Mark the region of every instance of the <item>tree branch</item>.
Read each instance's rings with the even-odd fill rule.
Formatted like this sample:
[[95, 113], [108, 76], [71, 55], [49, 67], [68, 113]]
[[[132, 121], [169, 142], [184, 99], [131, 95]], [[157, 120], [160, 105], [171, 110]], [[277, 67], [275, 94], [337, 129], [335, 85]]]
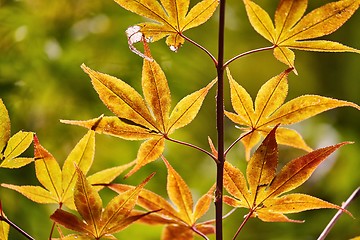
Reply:
[[358, 197], [360, 196], [360, 187], [358, 187], [342, 205], [341, 207], [342, 209], [338, 210], [338, 211], [330, 221], [317, 240], [324, 240], [329, 233], [330, 231], [333, 227], [340, 216], [344, 213], [343, 209], [345, 209], [346, 209], [351, 202], [352, 201]]

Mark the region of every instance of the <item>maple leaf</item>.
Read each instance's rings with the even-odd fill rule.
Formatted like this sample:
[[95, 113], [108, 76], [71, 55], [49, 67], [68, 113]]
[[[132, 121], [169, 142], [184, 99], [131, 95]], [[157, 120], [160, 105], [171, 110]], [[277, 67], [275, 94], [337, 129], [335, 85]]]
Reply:
[[3, 240], [8, 240], [8, 238], [10, 226], [9, 224], [5, 222], [5, 217], [6, 219], [5, 213], [3, 211], [1, 201], [0, 202], [0, 239]]
[[[335, 108], [345, 106], [353, 107], [360, 110], [360, 106], [354, 103], [316, 95], [304, 95], [296, 98], [284, 103], [288, 90], [288, 86], [287, 77], [291, 69], [285, 71], [267, 81], [260, 89], [256, 97], [254, 104], [250, 96], [245, 89], [234, 80], [228, 68], [227, 74], [230, 84], [232, 106], [236, 113], [225, 112], [226, 116], [235, 123], [239, 124], [246, 127], [240, 128], [248, 133], [241, 141], [245, 147], [246, 155], [246, 159], [249, 160], [251, 150], [260, 140], [262, 136], [266, 136], [276, 124], [287, 125], [297, 123], [325, 111]], [[276, 137], [279, 144], [287, 145], [308, 151], [312, 150], [304, 141], [301, 136], [297, 131], [283, 127], [279, 127], [276, 134]]]
[[95, 131], [101, 134], [107, 134], [129, 140], [147, 140], [140, 145], [136, 160], [136, 166], [125, 176], [128, 177], [145, 165], [157, 159], [163, 153], [165, 145], [165, 139], [176, 130], [190, 123], [196, 116], [202, 105], [204, 99], [211, 87], [215, 84], [216, 80], [214, 80], [205, 87], [185, 97], [177, 103], [170, 114], [171, 100], [171, 96], [169, 87], [164, 73], [158, 64], [154, 61], [149, 61], [144, 59], [142, 74], [142, 86], [144, 99], [138, 92], [125, 82], [112, 76], [92, 70], [86, 66], [82, 65], [83, 70], [90, 76], [93, 85], [103, 103], [117, 116], [109, 117], [99, 116], [101, 117], [85, 121], [81, 121], [61, 120], [64, 123], [82, 126]]
[[279, 4], [276, 10], [274, 20], [274, 25], [268, 13], [251, 0], [244, 0], [248, 16], [251, 24], [256, 31], [274, 45], [274, 56], [280, 61], [286, 64], [290, 67], [294, 67], [295, 54], [291, 49], [326, 52], [351, 52], [360, 53], [360, 50], [349, 47], [336, 42], [321, 40], [308, 40], [330, 34], [335, 31], [345, 23], [354, 13], [358, 8], [360, 4], [360, 0], [343, 0], [326, 4], [303, 16], [307, 7], [308, 0], [280, 0]]
[[250, 217], [257, 217], [263, 221], [274, 222], [302, 222], [297, 220], [291, 220], [283, 214], [296, 213], [308, 210], [324, 208], [342, 209], [340, 207], [309, 195], [296, 193], [281, 195], [296, 188], [305, 182], [322, 162], [333, 152], [349, 142], [345, 142], [315, 150], [288, 163], [276, 174], [276, 170], [278, 163], [278, 148], [275, 137], [275, 133], [277, 126], [267, 136], [251, 158], [247, 165], [246, 174], [246, 179], [240, 170], [235, 167], [228, 162], [225, 163], [224, 172], [224, 188], [234, 197], [224, 196], [224, 202], [234, 207], [241, 207], [250, 209]]
[[24, 157], [19, 157], [19, 155], [23, 153], [30, 145], [32, 143], [34, 134], [32, 132], [28, 132], [20, 131], [15, 134], [11, 137], [11, 125], [9, 116], [6, 108], [1, 98], [0, 100], [0, 167], [7, 168], [19, 168], [32, 162], [34, 158]]
[[176, 51], [184, 42], [184, 38], [182, 37], [182, 33], [187, 30], [198, 26], [206, 22], [212, 15], [216, 9], [219, 3], [219, 0], [203, 0], [197, 4], [189, 11], [190, 0], [161, 0], [160, 2], [155, 0], [115, 0], [120, 6], [141, 16], [151, 19], [156, 22], [148, 22], [137, 24], [138, 28], [131, 27], [128, 30], [134, 29], [128, 35], [131, 43], [142, 40], [139, 38], [134, 41], [130, 38], [139, 31], [150, 41], [156, 41], [167, 36], [166, 42], [172, 51]]
[[153, 173], [134, 189], [125, 192], [113, 198], [103, 210], [102, 200], [98, 192], [89, 182], [79, 168], [77, 168], [77, 178], [74, 195], [74, 198], [76, 209], [81, 216], [81, 219], [75, 215], [58, 208], [50, 218], [57, 223], [67, 228], [80, 233], [80, 234], [71, 235], [73, 239], [90, 239], [111, 238], [111, 234], [118, 232], [125, 228], [137, 220], [149, 214], [150, 213], [144, 213], [136, 215], [130, 215], [136, 203], [139, 194], [141, 190], [154, 175]]
[[[193, 239], [195, 233], [204, 236], [215, 232], [213, 221], [198, 223], [197, 222], [208, 210], [213, 199], [214, 186], [198, 200], [194, 208], [193, 199], [190, 190], [186, 183], [176, 171], [168, 162], [164, 157], [163, 159], [168, 170], [167, 181], [167, 191], [171, 203], [170, 203], [162, 197], [144, 188], [139, 195], [138, 201], [138, 205], [149, 211], [153, 211], [160, 210], [157, 212], [141, 219], [140, 222], [151, 224], [166, 224], [161, 240], [189, 240]], [[109, 188], [120, 193], [134, 188], [132, 186], [121, 184], [106, 184]]]
[[[63, 204], [72, 209], [76, 209], [73, 200], [73, 195], [76, 177], [75, 163], [84, 173], [88, 172], [93, 162], [95, 149], [95, 132], [90, 130], [77, 144], [68, 156], [64, 163], [62, 170], [56, 160], [40, 143], [37, 137], [34, 137], [35, 157], [35, 163], [36, 177], [43, 186], [18, 186], [10, 184], [1, 184], [1, 186], [15, 190], [22, 194], [31, 200], [35, 202], [44, 204], [49, 203], [57, 203], [61, 207]], [[133, 164], [131, 163], [126, 165], [104, 170], [89, 177], [93, 183], [100, 183], [110, 182], [125, 170]]]

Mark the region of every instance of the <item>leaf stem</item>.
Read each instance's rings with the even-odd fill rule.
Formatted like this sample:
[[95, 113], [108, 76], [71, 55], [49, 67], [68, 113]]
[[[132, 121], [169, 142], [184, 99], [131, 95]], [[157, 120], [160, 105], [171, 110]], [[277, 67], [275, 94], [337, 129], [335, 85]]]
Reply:
[[218, 65], [218, 62], [216, 58], [204, 47], [193, 40], [189, 38], [182, 33], [180, 33], [181, 38], [182, 37], [186, 40], [194, 45], [203, 51], [209, 56], [216, 66]]
[[[52, 237], [56, 223], [54, 221], [53, 224], [51, 228], [50, 233], [49, 240], [53, 239], [52, 238]], [[62, 207], [63, 203], [59, 203], [59, 208], [57, 209], [62, 209]]]
[[167, 136], [165, 136], [165, 140], [166, 139], [172, 142], [187, 146], [193, 148], [202, 152], [206, 154], [210, 157], [216, 162], [218, 161], [216, 156], [215, 156], [211, 153], [200, 147], [192, 144], [190, 143], [185, 142], [171, 138]]
[[237, 59], [253, 53], [265, 51], [273, 49], [277, 46], [276, 45], [272, 45], [272, 46], [260, 48], [255, 49], [251, 50], [248, 51], [235, 56], [224, 63], [224, 67], [228, 66], [229, 64]]
[[330, 231], [333, 227], [338, 219], [344, 212], [343, 210], [347, 208], [347, 207], [355, 198], [360, 197], [360, 187], [358, 187], [342, 205], [341, 208], [343, 208], [338, 210], [338, 211], [330, 221], [317, 240], [324, 240], [329, 233]]
[[192, 227], [192, 230], [197, 234], [202, 237], [206, 240], [209, 240], [209, 238], [204, 234], [200, 231], [194, 227]]
[[225, 0], [220, 0], [219, 17], [218, 47], [218, 55], [217, 74], [218, 80], [217, 84], [216, 105], [216, 116], [217, 138], [217, 144], [218, 156], [216, 184], [215, 197], [215, 205], [216, 227], [216, 240], [223, 240], [223, 225], [222, 221], [223, 209], [223, 177], [225, 157], [224, 154], [224, 50], [225, 28]]
[[247, 132], [242, 134], [228, 147], [224, 153], [225, 157], [227, 154], [232, 148], [233, 147], [242, 139], [254, 131], [249, 131]]
[[28, 239], [31, 240], [36, 240], [32, 237], [27, 233], [15, 224], [9, 220], [9, 219], [2, 215], [0, 215], [0, 221], [3, 221], [10, 225], [12, 227]]
[[249, 220], [254, 210], [252, 208], [251, 211], [248, 213], [243, 221], [236, 232], [232, 240], [235, 240], [242, 229], [247, 221]]

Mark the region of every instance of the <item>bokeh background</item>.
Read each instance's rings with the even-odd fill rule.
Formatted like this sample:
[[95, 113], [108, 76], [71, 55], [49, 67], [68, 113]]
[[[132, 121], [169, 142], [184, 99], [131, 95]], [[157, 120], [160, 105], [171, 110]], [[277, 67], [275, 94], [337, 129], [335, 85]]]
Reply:
[[[130, 26], [145, 20], [124, 10], [111, 0], [105, 1], [65, 0], [59, 1], [31, 0], [0, 0], [0, 96], [8, 108], [12, 125], [12, 135], [22, 129], [36, 132], [41, 142], [55, 157], [61, 165], [68, 154], [87, 130], [78, 127], [61, 124], [58, 119], [89, 119], [104, 114], [111, 115], [92, 88], [89, 78], [79, 67], [84, 62], [92, 68], [118, 77], [132, 85], [141, 92], [140, 86], [142, 59], [129, 50], [124, 31]], [[298, 191], [316, 196], [340, 205], [360, 184], [360, 116], [357, 110], [349, 108], [340, 108], [322, 114], [293, 126], [300, 131], [310, 146], [316, 148], [346, 140], [355, 141], [355, 144], [346, 146], [330, 157]], [[304, 94], [317, 94], [350, 101], [360, 104], [360, 55], [347, 53], [311, 53], [296, 51], [296, 65], [300, 76], [290, 75], [289, 99]], [[188, 42], [176, 53], [170, 51], [162, 40], [151, 45], [152, 53], [166, 73], [173, 96], [173, 105], [184, 96], [206, 85], [215, 75], [214, 65], [206, 55]], [[250, 219], [238, 239], [315, 239], [335, 213], [335, 210], [317, 210], [289, 216], [296, 219], [306, 219], [304, 224], [264, 223], [256, 219]], [[0, 198], [7, 216], [36, 239], [48, 239], [52, 222], [48, 218], [57, 206], [36, 204], [15, 192], [0, 187]], [[215, 166], [211, 160], [202, 154], [188, 148], [169, 143], [166, 148], [165, 156], [190, 186], [196, 200], [209, 189], [215, 180]], [[226, 59], [230, 58], [236, 54], [259, 47], [270, 45], [252, 29], [247, 19], [242, 2], [229, 0], [227, 4], [226, 35]], [[260, 85], [283, 70], [287, 67], [273, 59], [272, 52], [262, 52], [240, 59], [230, 65], [234, 77], [255, 97]], [[111, 137], [98, 135], [95, 161], [90, 173], [106, 168], [126, 163], [135, 158], [140, 142], [130, 142]], [[215, 122], [215, 91], [211, 90], [199, 115], [190, 125], [174, 134], [175, 138], [207, 148], [207, 136], [216, 139]], [[116, 182], [137, 184], [154, 170], [158, 173], [146, 187], [166, 197], [166, 170], [164, 164], [159, 160], [148, 165], [128, 179], [118, 178]], [[348, 207], [355, 217], [342, 216], [331, 232], [328, 239], [348, 239], [360, 234], [360, 198]], [[216, 55], [217, 43], [217, 12], [206, 24], [185, 33]], [[333, 40], [360, 49], [360, 14], [356, 13], [341, 29], [324, 39]], [[18, 170], [0, 169], [0, 182], [22, 185], [38, 185], [34, 172], [35, 167], [31, 164]], [[136, 223], [117, 235], [118, 239], [159, 239], [162, 226], [151, 227]], [[231, 239], [246, 213], [242, 208], [224, 220], [225, 239]], [[229, 155], [229, 160], [243, 170], [245, 166], [243, 146], [237, 145]], [[280, 165], [305, 152], [280, 146]], [[241, 134], [228, 120], [226, 126], [226, 144], [228, 145]], [[104, 205], [115, 195], [110, 191], [103, 190]], [[277, 4], [261, 2], [263, 6], [272, 14]], [[25, 239], [11, 228], [9, 239]], [[311, 2], [309, 10], [323, 4]], [[204, 221], [214, 217], [212, 209]], [[228, 95], [226, 101], [227, 110], [231, 110]], [[24, 154], [30, 157], [33, 153], [31, 149]], [[231, 210], [225, 206], [225, 212]]]

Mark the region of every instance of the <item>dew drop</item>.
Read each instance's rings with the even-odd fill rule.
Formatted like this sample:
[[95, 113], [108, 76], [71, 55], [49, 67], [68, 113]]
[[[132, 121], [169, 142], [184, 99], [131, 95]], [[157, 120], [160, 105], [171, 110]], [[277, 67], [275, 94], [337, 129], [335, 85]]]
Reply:
[[127, 36], [129, 44], [133, 44], [141, 41], [143, 36], [144, 35], [140, 32], [141, 28], [141, 27], [136, 25], [128, 28], [125, 32]]
[[[134, 45], [136, 43], [140, 42], [144, 40], [144, 36], [142, 32], [140, 31], [141, 29], [141, 27], [137, 25], [136, 25], [128, 28], [125, 32], [128, 39], [128, 44], [131, 51], [143, 58], [148, 60], [149, 61], [154, 61], [153, 59], [145, 55], [137, 49], [136, 48]], [[147, 39], [145, 39], [146, 42], [150, 41]]]
[[150, 43], [153, 42], [153, 37], [146, 37], [145, 40], [146, 38], [146, 42]]
[[172, 46], [169, 47], [171, 51], [176, 52], [177, 52], [178, 48], [179, 47], [176, 47], [172, 45]]

